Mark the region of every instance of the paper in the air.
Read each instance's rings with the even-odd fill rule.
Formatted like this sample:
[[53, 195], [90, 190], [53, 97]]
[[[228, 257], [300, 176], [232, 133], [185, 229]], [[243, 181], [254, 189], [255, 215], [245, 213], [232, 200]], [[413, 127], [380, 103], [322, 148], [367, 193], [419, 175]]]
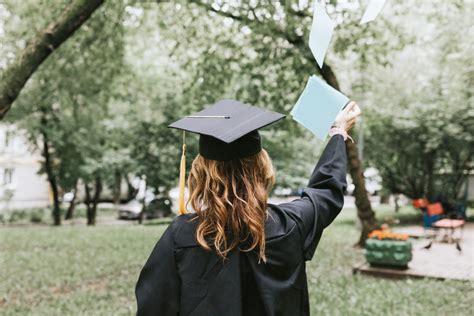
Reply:
[[335, 25], [335, 23], [328, 15], [324, 6], [316, 0], [314, 4], [314, 9], [312, 25], [310, 33], [309, 44], [310, 49], [318, 64], [321, 68], [323, 65], [324, 59], [331, 40]]
[[370, 0], [370, 1], [361, 19], [360, 24], [362, 24], [370, 22], [374, 20], [378, 15], [381, 11], [386, 1], [387, 0]]
[[321, 79], [313, 75], [308, 80], [305, 88], [294, 107], [290, 113], [293, 117], [293, 119], [308, 129], [320, 139], [324, 139], [340, 111], [349, 100], [347, 97], [326, 83]]

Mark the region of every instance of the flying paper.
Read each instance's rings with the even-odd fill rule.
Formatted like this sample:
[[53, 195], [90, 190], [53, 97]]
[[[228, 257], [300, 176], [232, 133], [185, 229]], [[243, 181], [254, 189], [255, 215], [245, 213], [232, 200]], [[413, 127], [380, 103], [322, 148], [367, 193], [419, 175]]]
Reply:
[[321, 79], [313, 75], [308, 80], [305, 88], [294, 107], [290, 113], [293, 117], [293, 119], [308, 129], [320, 139], [324, 139], [341, 109], [348, 103], [349, 99], [344, 95], [326, 83]]
[[381, 11], [385, 3], [385, 0], [370, 0], [370, 1], [361, 19], [360, 24], [362, 24], [370, 22], [374, 20]]
[[334, 21], [329, 17], [326, 11], [324, 6], [316, 0], [314, 5], [314, 9], [312, 27], [310, 32], [309, 45], [310, 49], [318, 64], [322, 68], [326, 52], [329, 46], [334, 29], [335, 25]]

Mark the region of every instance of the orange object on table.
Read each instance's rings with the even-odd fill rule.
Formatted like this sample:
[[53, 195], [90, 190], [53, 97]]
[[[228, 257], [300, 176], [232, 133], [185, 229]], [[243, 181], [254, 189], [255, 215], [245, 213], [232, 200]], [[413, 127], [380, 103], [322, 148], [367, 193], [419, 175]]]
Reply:
[[434, 227], [441, 228], [457, 228], [462, 227], [465, 223], [465, 221], [460, 219], [442, 219], [438, 221], [437, 221], [434, 223], [433, 224]]
[[419, 199], [413, 200], [413, 206], [416, 208], [422, 208], [426, 207], [429, 203], [427, 199], [425, 198], [421, 198]]
[[442, 214], [444, 210], [443, 209], [442, 204], [438, 202], [439, 203], [428, 204], [427, 207], [427, 212], [429, 216], [440, 215]]

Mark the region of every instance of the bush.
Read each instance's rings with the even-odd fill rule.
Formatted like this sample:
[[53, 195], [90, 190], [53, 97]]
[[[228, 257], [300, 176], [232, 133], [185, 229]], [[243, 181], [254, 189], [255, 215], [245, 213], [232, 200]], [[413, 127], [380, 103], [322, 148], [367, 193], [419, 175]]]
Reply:
[[42, 223], [45, 215], [44, 209], [35, 209], [31, 211], [30, 216], [30, 222], [33, 223]]
[[20, 209], [12, 210], [7, 214], [0, 214], [0, 222], [7, 223], [5, 222], [12, 223], [23, 223], [27, 222], [36, 223], [43, 223], [45, 214], [45, 209], [39, 208], [31, 208], [29, 209]]
[[8, 222], [11, 223], [15, 223], [20, 222], [27, 218], [28, 214], [28, 211], [24, 209], [17, 209], [19, 210], [14, 210], [10, 212]]

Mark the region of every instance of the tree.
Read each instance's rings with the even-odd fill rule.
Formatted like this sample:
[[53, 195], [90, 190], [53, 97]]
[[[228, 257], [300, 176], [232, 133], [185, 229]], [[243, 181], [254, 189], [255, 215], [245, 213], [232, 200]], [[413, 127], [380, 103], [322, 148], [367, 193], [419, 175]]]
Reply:
[[393, 193], [405, 195], [413, 199], [427, 197], [433, 201], [439, 193], [453, 202], [458, 202], [464, 198], [461, 194], [461, 186], [466, 180], [469, 173], [474, 167], [473, 159], [474, 155], [471, 149], [474, 145], [473, 134], [473, 116], [465, 116], [469, 112], [469, 108], [465, 105], [456, 110], [448, 107], [447, 110], [434, 107], [403, 115], [378, 116], [376, 120], [369, 121], [369, 129], [368, 146], [373, 147], [381, 143], [392, 144], [383, 150], [371, 150], [369, 156], [373, 164], [381, 172], [384, 187]]
[[[59, 192], [73, 189], [80, 179], [86, 186], [89, 221], [92, 225], [101, 193], [106, 187], [114, 187], [114, 202], [118, 201], [121, 179], [129, 180], [130, 176], [146, 177], [149, 187], [160, 194], [176, 184], [181, 146], [181, 133], [166, 129], [168, 123], [223, 98], [234, 98], [288, 114], [309, 75], [316, 72], [335, 88], [343, 90], [364, 106], [366, 128], [355, 133], [366, 136], [365, 156], [373, 166], [385, 159], [372, 153], [377, 150], [375, 141], [386, 142], [396, 139], [398, 129], [420, 131], [412, 126], [425, 126], [416, 114], [419, 105], [436, 104], [435, 109], [473, 100], [468, 88], [472, 83], [472, 70], [462, 66], [468, 64], [469, 48], [459, 41], [455, 51], [449, 50], [451, 38], [457, 38], [456, 25], [445, 35], [439, 33], [429, 39], [443, 39], [435, 49], [418, 37], [406, 36], [405, 15], [414, 13], [440, 23], [445, 23], [428, 4], [416, 6], [404, 3], [391, 3], [383, 10], [392, 13], [387, 17], [381, 16], [368, 25], [359, 26], [355, 3], [331, 2], [327, 5], [328, 13], [339, 23], [324, 67], [318, 68], [306, 43], [312, 18], [310, 2], [295, 3], [274, 1], [237, 3], [193, 1], [195, 3], [106, 3], [52, 56], [46, 60], [30, 80], [7, 118], [18, 122], [29, 131], [33, 143], [44, 152], [43, 134], [47, 138], [50, 172]], [[264, 145], [274, 159], [278, 174], [278, 186], [295, 188], [303, 185], [322, 144], [290, 119], [264, 130]], [[376, 225], [375, 216], [367, 196], [358, 149], [354, 144], [348, 143], [349, 169], [356, 186], [356, 202], [363, 229], [358, 243], [363, 244], [368, 232]], [[40, 30], [63, 6], [47, 6], [43, 3], [25, 4], [11, 1], [8, 10], [17, 16], [24, 16]], [[19, 28], [13, 20], [8, 29], [0, 66], [4, 68], [12, 61], [6, 58], [22, 48], [16, 39], [31, 35], [31, 27], [24, 22]], [[460, 134], [450, 133], [448, 138], [436, 137], [443, 146], [455, 146], [448, 151], [453, 154], [471, 131], [467, 129]], [[432, 170], [450, 165], [454, 158], [438, 156]], [[197, 152], [196, 138], [187, 136], [188, 158]], [[449, 129], [460, 126], [456, 118], [442, 112], [443, 119], [450, 122]], [[423, 30], [427, 22], [416, 18], [416, 29]], [[447, 97], [443, 91], [455, 91], [456, 97]], [[409, 54], [415, 54], [416, 62], [410, 62], [409, 58]], [[414, 87], [412, 77], [421, 77]], [[383, 153], [398, 154], [390, 148]], [[436, 63], [423, 62], [435, 57]], [[448, 168], [458, 171], [457, 163]], [[435, 118], [422, 111], [434, 123]], [[457, 16], [449, 13], [445, 19]], [[445, 4], [449, 8], [460, 5]]]
[[61, 221], [61, 213], [59, 197], [59, 189], [57, 175], [55, 171], [54, 163], [54, 159], [52, 156], [52, 152], [50, 139], [47, 128], [51, 126], [50, 122], [57, 123], [57, 117], [52, 116], [48, 116], [48, 111], [46, 107], [42, 107], [40, 110], [40, 134], [42, 138], [42, 155], [44, 159], [43, 167], [47, 175], [47, 178], [50, 185], [52, 191], [53, 201], [53, 209], [52, 214], [54, 222], [54, 225], [60, 225]]
[[68, 5], [57, 19], [37, 34], [19, 54], [15, 62], [9, 66], [2, 74], [0, 82], [0, 119], [3, 118], [8, 111], [27, 81], [48, 56], [73, 34], [82, 25], [103, 2], [103, 0], [76, 0]]
[[82, 30], [78, 32], [51, 58], [47, 60], [25, 88], [21, 98], [17, 99], [17, 105], [11, 112], [8, 119], [15, 122], [27, 131], [31, 142], [43, 154], [43, 164], [42, 171], [47, 174], [53, 194], [54, 205], [53, 210], [54, 225], [59, 225], [61, 221], [59, 202], [61, 191], [73, 189], [80, 178], [84, 181], [88, 214], [88, 224], [94, 224], [97, 203], [102, 190], [104, 178], [102, 171], [108, 168], [104, 156], [109, 153], [107, 145], [113, 146], [113, 142], [107, 139], [110, 135], [106, 126], [109, 115], [108, 106], [112, 96], [114, 78], [120, 74], [123, 57], [123, 28], [122, 21], [124, 10], [123, 5], [107, 4], [87, 22]]
[[[397, 67], [370, 65], [370, 71], [378, 75], [366, 79], [367, 89], [371, 92], [374, 105], [383, 105], [370, 107], [366, 133], [367, 145], [367, 156], [371, 164], [380, 170], [385, 188], [394, 193], [402, 193], [411, 198], [427, 197], [433, 200], [439, 193], [453, 202], [461, 202], [464, 198], [461, 188], [469, 173], [473, 170], [474, 120], [472, 91], [468, 87], [472, 86], [473, 80], [471, 62], [472, 39], [463, 35], [469, 32], [471, 15], [464, 2], [444, 3], [441, 8], [434, 8], [430, 5], [423, 5], [413, 10], [412, 14], [416, 17], [416, 28], [420, 30], [411, 45], [407, 45], [398, 55], [390, 55]], [[386, 147], [380, 144], [391, 144]]]

